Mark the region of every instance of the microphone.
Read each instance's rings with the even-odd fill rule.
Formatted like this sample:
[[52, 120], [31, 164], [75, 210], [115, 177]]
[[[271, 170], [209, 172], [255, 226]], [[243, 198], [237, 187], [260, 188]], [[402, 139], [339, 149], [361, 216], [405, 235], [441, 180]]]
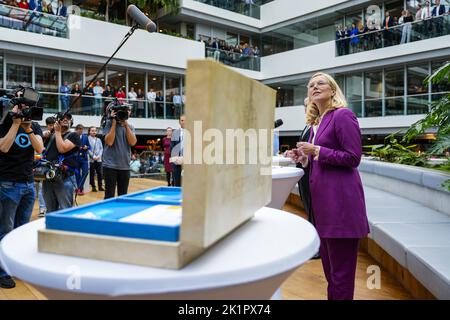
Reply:
[[156, 24], [151, 20], [138, 8], [134, 5], [129, 5], [127, 9], [127, 15], [135, 22], [144, 29], [148, 31], [149, 32], [155, 32], [157, 28], [156, 29]]
[[282, 124], [283, 126], [283, 121], [280, 119], [279, 119], [275, 121], [274, 124], [274, 128], [277, 128], [281, 126]]

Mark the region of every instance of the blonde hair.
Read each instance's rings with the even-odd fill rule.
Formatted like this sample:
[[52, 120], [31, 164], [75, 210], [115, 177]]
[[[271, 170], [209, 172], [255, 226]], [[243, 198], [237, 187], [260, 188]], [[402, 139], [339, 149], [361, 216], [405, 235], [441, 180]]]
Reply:
[[[337, 83], [334, 78], [327, 74], [322, 72], [318, 72], [312, 76], [308, 83], [308, 101], [306, 113], [306, 123], [309, 125], [318, 125], [321, 117], [322, 117], [327, 113], [331, 111], [335, 110], [339, 108], [347, 108], [347, 102], [344, 95], [342, 91]], [[331, 104], [326, 109], [322, 116], [320, 116], [319, 110], [317, 106], [312, 102], [312, 98], [309, 95], [309, 85], [312, 80], [318, 76], [322, 76], [326, 78], [327, 81], [331, 88], [335, 93], [331, 100]]]

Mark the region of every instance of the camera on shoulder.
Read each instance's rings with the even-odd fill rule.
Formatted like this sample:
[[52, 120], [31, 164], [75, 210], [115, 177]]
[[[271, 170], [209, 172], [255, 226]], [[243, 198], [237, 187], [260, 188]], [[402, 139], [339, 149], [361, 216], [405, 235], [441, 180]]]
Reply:
[[112, 117], [117, 121], [119, 121], [128, 120], [129, 116], [129, 110], [131, 110], [131, 104], [124, 103], [120, 101], [116, 98], [108, 105], [106, 110], [109, 118], [114, 111], [116, 116]]
[[7, 103], [9, 109], [15, 108], [13, 106], [18, 106], [19, 110], [15, 112], [11, 110], [7, 113], [14, 119], [20, 118], [24, 121], [41, 121], [43, 116], [43, 108], [38, 106], [40, 95], [38, 91], [30, 87], [20, 86], [8, 94], [7, 93], [4, 99], [3, 104]]

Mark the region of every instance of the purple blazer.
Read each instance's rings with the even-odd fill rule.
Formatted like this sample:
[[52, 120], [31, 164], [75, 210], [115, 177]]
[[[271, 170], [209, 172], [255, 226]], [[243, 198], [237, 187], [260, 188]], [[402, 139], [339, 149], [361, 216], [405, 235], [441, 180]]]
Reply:
[[[352, 111], [346, 108], [340, 108], [325, 115], [318, 129], [314, 144], [321, 147], [318, 160], [313, 160], [313, 156], [309, 156], [310, 170], [310, 184], [312, 207], [318, 233], [321, 238], [364, 238], [369, 232], [369, 226], [366, 211], [364, 193], [359, 173], [357, 168], [360, 162], [362, 150], [360, 129], [357, 119]], [[309, 139], [310, 143], [314, 134], [312, 129]]]

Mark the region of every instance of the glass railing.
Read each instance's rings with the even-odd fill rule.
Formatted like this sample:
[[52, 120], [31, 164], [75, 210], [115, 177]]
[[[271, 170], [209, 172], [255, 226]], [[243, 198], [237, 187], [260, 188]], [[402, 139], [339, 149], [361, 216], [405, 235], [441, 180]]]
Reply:
[[229, 66], [239, 68], [251, 70], [256, 71], [260, 71], [260, 66], [261, 66], [260, 62], [261, 58], [259, 56], [245, 55], [241, 53], [232, 52], [232, 51], [219, 50], [208, 47], [206, 47], [206, 57], [219, 61]]
[[[424, 114], [428, 113], [433, 103], [439, 100], [445, 96], [450, 95], [450, 91], [442, 91], [444, 92], [421, 93], [404, 96], [400, 96], [380, 98], [369, 98], [354, 100], [350, 100], [347, 102], [348, 106], [355, 114], [358, 118], [379, 117], [386, 116], [407, 115]], [[283, 105], [280, 107], [293, 107], [293, 105]], [[383, 102], [384, 104], [384, 112], [383, 109]], [[405, 103], [405, 98], [406, 100], [406, 106]]]
[[[84, 95], [77, 100], [78, 95], [63, 94], [48, 92], [40, 92], [39, 106], [44, 107], [44, 113], [56, 113], [62, 111], [66, 111], [68, 107], [72, 104], [70, 111], [70, 113], [74, 115], [97, 116], [102, 116], [106, 106], [114, 99], [110, 97], [95, 97], [91, 95]], [[131, 117], [136, 118], [172, 119], [179, 119], [179, 116], [184, 113], [184, 104], [165, 101], [158, 101], [152, 102], [148, 100], [142, 99], [133, 100], [129, 99], [118, 99], [124, 102], [132, 105], [131, 110], [132, 110]]]
[[68, 36], [67, 18], [66, 17], [49, 14], [41, 12], [28, 10], [1, 4], [0, 5], [0, 27], [31, 32], [65, 38], [69, 37]]
[[443, 15], [445, 16], [435, 17], [429, 19], [406, 23], [386, 29], [377, 30], [346, 37], [336, 40], [336, 55], [340, 56], [367, 51], [412, 42], [438, 37], [450, 34], [450, 15]]
[[255, 18], [260, 20], [260, 6], [265, 3], [269, 2], [271, 1], [253, 0], [194, 0], [196, 1], [234, 12]]

